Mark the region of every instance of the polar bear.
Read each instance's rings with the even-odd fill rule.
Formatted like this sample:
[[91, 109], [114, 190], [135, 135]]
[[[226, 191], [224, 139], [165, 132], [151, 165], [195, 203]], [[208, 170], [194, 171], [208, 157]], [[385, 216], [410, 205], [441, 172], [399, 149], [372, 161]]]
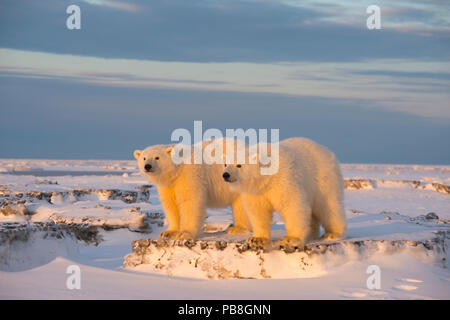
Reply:
[[[280, 240], [280, 246], [287, 245], [303, 246], [307, 240], [318, 238], [319, 224], [323, 226], [325, 233], [322, 239], [342, 239], [346, 233], [346, 221], [343, 206], [343, 181], [338, 161], [333, 153], [324, 147], [306, 138], [290, 138], [279, 143], [278, 171], [270, 175], [262, 175], [260, 170], [263, 165], [259, 156], [260, 152], [254, 154], [256, 164], [248, 164], [233, 162], [228, 163], [223, 166], [223, 177], [233, 191], [240, 192], [244, 208], [249, 218], [253, 231], [253, 235], [248, 241], [258, 244], [264, 245], [270, 241], [270, 229], [273, 211], [279, 212], [284, 221], [288, 235]], [[276, 150], [269, 144], [267, 150]]]
[[144, 150], [134, 150], [134, 156], [138, 162], [138, 166], [142, 174], [157, 187], [162, 206], [168, 221], [168, 230], [162, 232], [159, 237], [182, 239], [193, 239], [197, 237], [203, 224], [206, 213], [206, 208], [223, 208], [231, 205], [233, 212], [234, 224], [228, 230], [228, 234], [244, 234], [250, 232], [250, 225], [243, 209], [239, 193], [231, 191], [228, 185], [222, 178], [222, 164], [175, 164], [172, 160], [173, 145], [157, 145], [148, 147]]

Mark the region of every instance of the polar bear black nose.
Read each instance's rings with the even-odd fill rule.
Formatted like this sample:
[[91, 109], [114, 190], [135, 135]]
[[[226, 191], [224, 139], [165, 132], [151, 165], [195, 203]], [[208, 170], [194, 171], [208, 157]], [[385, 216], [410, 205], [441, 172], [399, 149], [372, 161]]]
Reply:
[[224, 179], [224, 180], [228, 181], [229, 177], [230, 179], [230, 174], [228, 172], [224, 172], [226, 173], [222, 173], [224, 174], [222, 175]]
[[150, 171], [152, 168], [153, 167], [149, 164], [146, 164], [144, 167], [144, 168], [146, 171]]

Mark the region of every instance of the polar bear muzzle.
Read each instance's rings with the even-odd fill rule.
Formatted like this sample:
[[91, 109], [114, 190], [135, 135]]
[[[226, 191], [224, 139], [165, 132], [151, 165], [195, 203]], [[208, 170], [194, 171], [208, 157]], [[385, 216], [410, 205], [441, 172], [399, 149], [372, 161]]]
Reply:
[[231, 177], [229, 173], [228, 172], [224, 172], [222, 176], [225, 181], [229, 181], [230, 177]]
[[236, 181], [236, 179], [233, 179], [230, 173], [228, 172], [224, 172], [222, 176], [224, 180], [225, 181], [229, 183], [237, 182]]

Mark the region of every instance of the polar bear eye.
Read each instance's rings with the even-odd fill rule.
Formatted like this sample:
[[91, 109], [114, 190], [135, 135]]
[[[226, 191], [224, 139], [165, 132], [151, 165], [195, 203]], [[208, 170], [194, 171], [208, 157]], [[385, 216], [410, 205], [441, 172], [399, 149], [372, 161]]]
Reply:
[[224, 167], [227, 167], [227, 164], [224, 164]]
[[146, 159], [144, 156], [143, 160], [145, 161]]
[[240, 163], [239, 165], [238, 163], [237, 168], [241, 168], [242, 167]]
[[159, 157], [155, 157], [155, 160], [159, 160]]

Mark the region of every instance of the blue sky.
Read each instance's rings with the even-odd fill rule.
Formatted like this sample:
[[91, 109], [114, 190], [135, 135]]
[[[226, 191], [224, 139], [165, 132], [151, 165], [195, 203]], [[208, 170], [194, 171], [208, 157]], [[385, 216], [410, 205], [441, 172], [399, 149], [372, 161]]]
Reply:
[[[378, 1], [282, 0], [124, 1], [0, 0], [0, 157], [75, 158], [97, 158], [130, 159], [134, 149], [157, 143], [169, 143], [171, 130], [181, 127], [191, 129], [195, 120], [203, 120], [205, 128], [280, 128], [280, 137], [307, 136], [331, 148], [343, 162], [450, 164], [450, 5], [444, 1]], [[66, 9], [72, 3], [81, 7], [81, 30], [68, 30]], [[366, 8], [373, 3], [381, 8], [381, 30], [368, 30]]]

